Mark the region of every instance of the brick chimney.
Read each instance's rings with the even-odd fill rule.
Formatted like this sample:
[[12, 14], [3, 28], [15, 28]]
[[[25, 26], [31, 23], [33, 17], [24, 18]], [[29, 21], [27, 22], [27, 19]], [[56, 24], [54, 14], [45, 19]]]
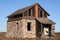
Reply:
[[35, 18], [38, 18], [38, 4], [36, 4], [35, 7]]

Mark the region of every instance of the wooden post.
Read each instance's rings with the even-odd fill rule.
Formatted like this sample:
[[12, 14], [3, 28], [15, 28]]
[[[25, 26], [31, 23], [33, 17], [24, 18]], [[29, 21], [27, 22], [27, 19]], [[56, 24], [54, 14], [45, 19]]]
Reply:
[[28, 9], [27, 11], [27, 17], [28, 15]]
[[51, 32], [54, 37], [55, 35], [55, 25], [52, 25], [51, 28]]
[[41, 34], [42, 32], [42, 23], [41, 25]]
[[42, 17], [44, 17], [44, 11], [42, 11]]
[[31, 15], [32, 17], [32, 13], [33, 13], [31, 8]]
[[41, 23], [41, 40], [42, 40], [43, 32], [43, 25]]
[[24, 13], [23, 16], [24, 18]]

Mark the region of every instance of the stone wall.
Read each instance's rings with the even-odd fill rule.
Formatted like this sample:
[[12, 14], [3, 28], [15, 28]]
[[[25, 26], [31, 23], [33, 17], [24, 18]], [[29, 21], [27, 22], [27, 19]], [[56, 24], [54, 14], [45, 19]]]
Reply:
[[[18, 22], [17, 21], [10, 21], [10, 22], [7, 22], [7, 34], [6, 34], [6, 37], [23, 37], [23, 35], [22, 35], [22, 21], [20, 20]], [[18, 23], [18, 24], [17, 24]]]
[[[25, 38], [36, 38], [36, 22], [33, 18], [33, 20], [27, 19], [24, 19], [20, 20], [7, 22], [7, 32], [6, 37], [12, 37]], [[27, 22], [31, 22], [31, 31], [27, 31]]]
[[[36, 38], [36, 22], [33, 18], [33, 20], [26, 19], [23, 19], [23, 32], [24, 38]], [[31, 22], [31, 31], [28, 31], [27, 28], [27, 23], [30, 22]]]

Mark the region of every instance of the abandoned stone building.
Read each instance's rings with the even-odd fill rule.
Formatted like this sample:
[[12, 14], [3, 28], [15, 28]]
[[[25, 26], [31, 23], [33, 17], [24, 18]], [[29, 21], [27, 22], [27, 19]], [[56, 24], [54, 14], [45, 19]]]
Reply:
[[54, 22], [47, 17], [51, 15], [47, 12], [45, 12], [47, 11], [43, 9], [40, 4], [36, 3], [37, 4], [34, 4], [30, 6], [20, 9], [16, 11], [10, 15], [8, 16], [7, 27], [7, 32], [6, 37], [12, 37], [25, 38], [35, 38], [40, 37], [38, 38], [44, 37], [42, 38], [54, 37], [55, 33], [55, 22]]

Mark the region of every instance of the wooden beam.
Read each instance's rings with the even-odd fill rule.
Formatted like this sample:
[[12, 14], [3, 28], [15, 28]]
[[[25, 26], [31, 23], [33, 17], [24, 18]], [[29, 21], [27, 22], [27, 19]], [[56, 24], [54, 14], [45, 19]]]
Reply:
[[42, 17], [44, 17], [44, 11], [42, 11]]
[[55, 25], [53, 25], [55, 24], [51, 25], [51, 32], [54, 37], [55, 35]]
[[33, 12], [31, 8], [31, 10], [31, 16], [33, 16], [32, 14]]
[[41, 36], [43, 33], [43, 24], [41, 24]]
[[28, 9], [27, 11], [27, 17], [28, 15]]
[[24, 13], [23, 16], [24, 18]]

